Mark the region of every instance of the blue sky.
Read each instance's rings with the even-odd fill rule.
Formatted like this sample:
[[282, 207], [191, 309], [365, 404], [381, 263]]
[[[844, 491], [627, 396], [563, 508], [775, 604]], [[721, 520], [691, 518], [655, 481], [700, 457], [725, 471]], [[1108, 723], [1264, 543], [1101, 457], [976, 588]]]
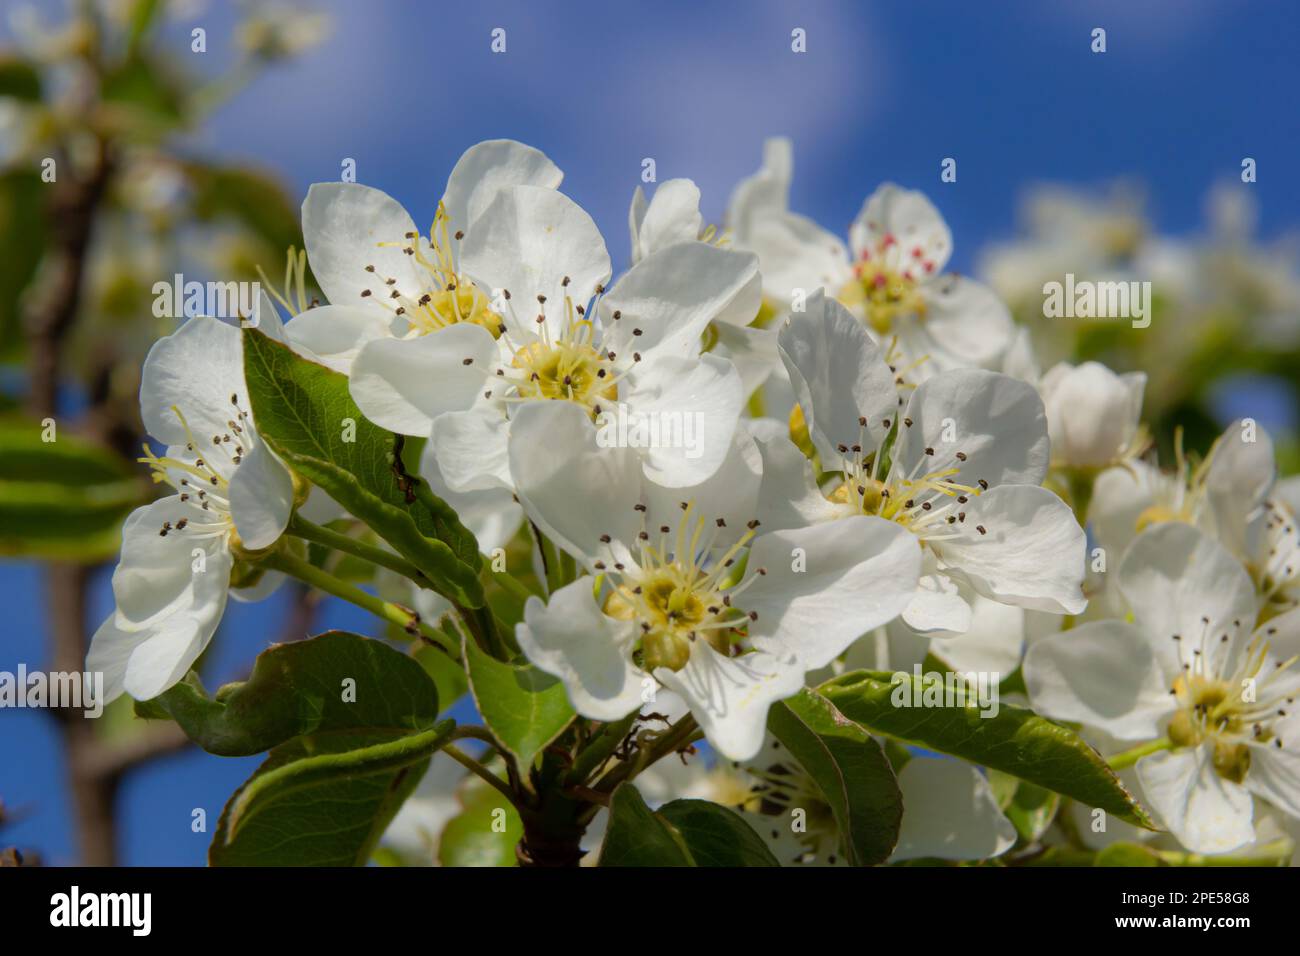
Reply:
[[[1289, 98], [1298, 85], [1294, 46], [1300, 14], [1293, 2], [904, 2], [591, 2], [579, 0], [465, 4], [403, 0], [320, 3], [336, 17], [332, 38], [299, 62], [274, 70], [221, 110], [188, 144], [194, 153], [256, 163], [279, 175], [298, 198], [313, 181], [337, 179], [343, 158], [356, 159], [359, 180], [392, 193], [426, 223], [458, 154], [481, 138], [512, 137], [542, 148], [566, 171], [564, 189], [591, 212], [604, 231], [616, 264], [627, 261], [626, 213], [645, 156], [655, 158], [659, 180], [686, 175], [700, 183], [707, 218], [718, 222], [734, 181], [757, 168], [763, 138], [782, 133], [795, 140], [794, 207], [832, 228], [844, 228], [878, 182], [888, 179], [929, 191], [954, 230], [956, 269], [970, 271], [982, 244], [1014, 233], [1018, 200], [1029, 185], [1050, 181], [1092, 186], [1127, 176], [1145, 184], [1150, 211], [1161, 231], [1183, 235], [1200, 229], [1208, 187], [1236, 176], [1243, 156], [1258, 160], [1262, 235], [1277, 236], [1300, 226], [1300, 197], [1288, 165], [1300, 155], [1300, 117]], [[224, 800], [257, 763], [187, 753], [130, 777], [122, 792], [124, 860], [132, 864], [197, 864], [203, 861], [208, 836], [189, 832], [191, 809], [204, 806], [213, 824]], [[49, 862], [70, 862], [74, 856], [70, 809], [55, 735], [45, 714], [0, 712], [0, 796], [26, 815], [3, 839], [41, 849]], [[32, 565], [0, 563], [6, 635], [0, 646], [0, 671], [46, 664], [40, 575]], [[277, 633], [285, 611], [282, 595], [262, 605], [233, 607], [214, 645], [210, 684], [234, 678]], [[206, 26], [213, 65], [231, 50], [229, 5], [209, 3], [209, 11], [172, 27], [178, 51], [187, 50], [190, 25]], [[366, 615], [329, 603], [324, 624], [366, 631]], [[92, 617], [97, 623], [111, 607], [107, 571], [98, 580]], [[940, 160], [957, 158], [958, 182], [939, 183]], [[1107, 29], [1107, 53], [1089, 52], [1092, 28]], [[507, 53], [490, 53], [490, 31], [506, 29]], [[790, 31], [807, 31], [807, 54], [790, 52]]]

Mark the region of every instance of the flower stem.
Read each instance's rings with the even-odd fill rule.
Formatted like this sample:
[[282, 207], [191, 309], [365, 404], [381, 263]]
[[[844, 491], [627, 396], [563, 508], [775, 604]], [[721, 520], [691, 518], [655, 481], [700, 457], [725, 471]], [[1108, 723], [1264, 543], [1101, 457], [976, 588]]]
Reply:
[[428, 580], [418, 568], [395, 553], [311, 522], [295, 513], [287, 526], [286, 533], [331, 549], [349, 554], [388, 569], [410, 579], [415, 583], [426, 588], [430, 587]]
[[442, 751], [499, 791], [514, 805], [515, 801], [515, 795], [507, 784], [476, 760], [451, 743], [443, 744]]
[[1173, 748], [1173, 742], [1166, 736], [1158, 739], [1138, 746], [1108, 758], [1108, 763], [1113, 770], [1120, 770], [1131, 766], [1144, 756]]
[[422, 621], [416, 612], [376, 597], [328, 573], [305, 560], [277, 549], [259, 562], [267, 568], [280, 571], [324, 592], [353, 604], [383, 620], [414, 634], [418, 633], [441, 647], [459, 661], [458, 649], [446, 646], [446, 636], [438, 629]]

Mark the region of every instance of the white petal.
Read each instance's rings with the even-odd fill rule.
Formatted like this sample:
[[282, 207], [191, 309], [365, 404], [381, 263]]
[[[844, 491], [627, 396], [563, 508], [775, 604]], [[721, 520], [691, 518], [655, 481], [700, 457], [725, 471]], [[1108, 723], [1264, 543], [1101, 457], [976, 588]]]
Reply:
[[[1005, 483], [1040, 485], [1047, 472], [1050, 448], [1045, 411], [1037, 391], [1029, 384], [999, 373], [973, 369], [946, 371], [919, 384], [908, 405], [906, 415], [913, 425], [903, 428], [898, 459], [903, 475], [919, 465], [924, 472], [951, 460], [956, 451], [967, 455], [965, 462], [952, 462], [960, 471], [950, 479], [974, 486], [979, 478], [993, 485]], [[935, 449], [934, 456], [925, 456], [926, 447]], [[924, 457], [931, 457], [931, 465], [920, 464]]]
[[640, 236], [640, 230], [648, 207], [644, 191], [640, 185], [635, 188], [629, 211], [629, 225], [631, 260], [633, 264], [639, 262], [645, 254], [641, 247]]
[[453, 491], [443, 478], [435, 456], [434, 442], [428, 442], [422, 451], [420, 465], [420, 477], [429, 484], [431, 491], [454, 509], [461, 521], [476, 537], [480, 552], [490, 554], [495, 550], [506, 546], [518, 530], [523, 517], [523, 511], [510, 488], [499, 487], [462, 493]]
[[1276, 468], [1271, 437], [1262, 429], [1247, 430], [1239, 420], [1228, 427], [1213, 448], [1205, 480], [1209, 509], [1208, 528], [1231, 551], [1244, 559], [1257, 555], [1267, 516], [1263, 506], [1276, 476]]
[[511, 471], [519, 497], [531, 519], [553, 540], [590, 565], [598, 560], [609, 561], [610, 551], [599, 542], [603, 534], [624, 545], [634, 542], [642, 521], [633, 506], [640, 502], [641, 470], [640, 459], [632, 449], [598, 446], [596, 431], [578, 404], [557, 401], [524, 403], [511, 423], [508, 451]]
[[1255, 614], [1256, 600], [1253, 585], [1241, 565], [1215, 541], [1187, 524], [1169, 523], [1152, 526], [1137, 537], [1127, 551], [1118, 570], [1118, 583], [1139, 624], [1145, 630], [1166, 675], [1180, 673], [1183, 655], [1189, 659], [1193, 650], [1201, 648], [1203, 636], [1212, 647], [1224, 632], [1230, 637], [1224, 658], [1231, 661], [1249, 633]]
[[799, 292], [809, 296], [819, 287], [837, 291], [852, 275], [848, 252], [838, 238], [807, 218], [793, 213], [784, 213], [756, 219], [744, 247], [758, 254], [760, 260], [764, 294], [778, 303], [789, 305]]
[[857, 457], [876, 448], [884, 440], [896, 415], [898, 398], [893, 376], [879, 349], [862, 324], [834, 299], [826, 298], [820, 290], [808, 299], [806, 315], [793, 315], [779, 333], [778, 348], [811, 435], [825, 469], [833, 471], [846, 454], [838, 449], [858, 447]]
[[699, 208], [700, 192], [695, 183], [688, 179], [673, 179], [664, 182], [658, 186], [641, 223], [639, 233], [639, 252], [644, 257], [677, 243], [697, 240], [701, 234], [703, 222]]
[[1150, 740], [1160, 735], [1160, 720], [1173, 711], [1176, 705], [1162, 670], [1141, 630], [1123, 621], [1095, 621], [1032, 642], [1024, 657], [1023, 674], [1034, 710], [1058, 720], [1076, 721], [1105, 731], [1120, 740]]
[[979, 595], [962, 593], [970, 599], [970, 623], [965, 632], [956, 637], [935, 639], [929, 642], [931, 652], [954, 670], [962, 672], [973, 671], [1004, 675], [1010, 674], [1020, 665], [1026, 630], [1026, 612], [1021, 609], [990, 600]]
[[[313, 277], [332, 305], [359, 306], [363, 300], [361, 293], [388, 278], [397, 279], [395, 289], [418, 298], [423, 282], [412, 259], [403, 253], [401, 246], [409, 234], [417, 231], [415, 224], [401, 204], [380, 190], [354, 183], [315, 183], [310, 188], [301, 210], [304, 239]], [[367, 264], [375, 267], [375, 273], [366, 271]], [[380, 243], [397, 243], [389, 247]]]
[[898, 774], [898, 784], [903, 797], [904, 810], [898, 843], [891, 857], [892, 861], [922, 858], [957, 860], [975, 860], [996, 857], [1012, 847], [1016, 840], [1015, 826], [1002, 814], [987, 778], [974, 767], [955, 759], [912, 757]]
[[525, 656], [538, 668], [557, 677], [563, 682], [574, 709], [580, 714], [591, 719], [607, 721], [619, 719], [641, 707], [644, 673], [632, 664], [631, 653], [635, 638], [635, 624], [630, 621], [619, 621], [602, 613], [593, 596], [593, 579], [582, 577], [552, 594], [548, 604], [533, 596], [526, 602], [523, 622], [517, 626], [516, 636]]
[[428, 435], [434, 418], [445, 412], [466, 410], [477, 402], [498, 358], [498, 348], [490, 333], [475, 324], [458, 323], [418, 338], [407, 340], [376, 338], [364, 344], [353, 363], [349, 382], [351, 395], [368, 419], [389, 430], [410, 435]]
[[1267, 744], [1257, 744], [1250, 747], [1251, 761], [1245, 784], [1250, 791], [1267, 800], [1280, 810], [1293, 817], [1300, 818], [1300, 753], [1296, 748], [1296, 742], [1300, 740], [1300, 723], [1292, 715], [1274, 724], [1275, 740], [1281, 740], [1284, 746], [1279, 749], [1272, 740]]
[[895, 524], [876, 517], [856, 516], [810, 527], [773, 532], [759, 536], [751, 547], [746, 571], [750, 576], [766, 570], [736, 601], [744, 610], [758, 613], [758, 619], [749, 626], [754, 645], [775, 652], [794, 651], [809, 669], [826, 665], [864, 633], [893, 619], [908, 605], [916, 588], [920, 565], [920, 549], [914, 536]]
[[185, 445], [189, 439], [184, 426], [173, 408], [180, 410], [196, 439], [202, 442], [228, 431], [227, 421], [231, 416], [230, 396], [235, 393], [241, 397], [241, 407], [248, 411], [247, 391], [244, 380], [241, 335], [239, 329], [218, 319], [198, 316], [185, 321], [176, 332], [159, 340], [151, 347], [142, 369], [140, 404], [142, 420], [148, 433], [168, 445]]
[[812, 464], [785, 434], [773, 434], [768, 439], [757, 441], [762, 457], [762, 482], [757, 513], [764, 529], [773, 531], [804, 526], [851, 515], [854, 508], [849, 504], [835, 505], [822, 495], [816, 483]]
[[[946, 575], [936, 570], [922, 574], [911, 600], [902, 613], [902, 621], [916, 632], [946, 632], [958, 634], [964, 633], [971, 625], [971, 606], [962, 596], [956, 583]], [[934, 564], [931, 552], [927, 551], [924, 557], [923, 568]]]
[[[165, 521], [174, 527], [183, 519], [190, 525], [212, 520], [209, 513], [182, 502], [177, 494], [153, 502], [132, 512], [124, 522], [121, 556], [112, 578], [116, 609], [116, 625], [124, 630], [135, 631], [151, 627], [194, 604], [215, 603], [226, 591], [230, 566], [225, 537], [193, 538], [194, 528], [170, 531], [165, 535], [160, 534]], [[201, 549], [207, 570], [199, 573], [192, 570], [194, 548]]]
[[727, 226], [742, 247], [746, 245], [756, 221], [773, 213], [782, 213], [788, 211], [788, 195], [793, 172], [792, 144], [788, 138], [774, 137], [764, 142], [762, 167], [754, 174], [742, 180], [735, 188], [729, 200], [726, 217]]
[[[594, 221], [578, 204], [558, 191], [531, 186], [517, 186], [497, 191], [489, 204], [470, 226], [462, 244], [461, 268], [494, 297], [497, 290], [509, 291], [514, 312], [507, 317], [509, 324], [532, 333], [534, 316], [544, 314], [549, 334], [558, 339], [568, 322], [565, 298], [585, 307], [598, 286], [610, 279], [610, 263], [605, 244]], [[537, 301], [538, 294], [546, 297], [545, 304]]]
[[867, 199], [850, 229], [850, 243], [854, 258], [861, 258], [864, 252], [874, 257], [881, 243], [888, 235], [904, 250], [921, 249], [922, 255], [916, 258], [929, 265], [929, 273], [941, 275], [951, 253], [952, 244], [951, 233], [942, 217], [927, 197], [919, 191], [903, 189], [892, 183], [884, 183]]
[[348, 374], [359, 350], [371, 339], [389, 337], [390, 323], [386, 314], [379, 310], [345, 306], [326, 305], [310, 309], [291, 319], [284, 327], [289, 344], [301, 354], [314, 359], [336, 371]]
[[1155, 503], [1166, 482], [1157, 469], [1141, 461], [1133, 461], [1122, 467], [1109, 468], [1099, 474], [1095, 480], [1087, 517], [1099, 544], [1104, 547], [1110, 556], [1121, 557], [1137, 533], [1137, 523], [1142, 514]]
[[499, 190], [518, 185], [557, 189], [563, 178], [563, 172], [541, 151], [512, 140], [502, 139], [481, 142], [469, 148], [459, 159], [451, 172], [442, 200], [449, 219], [449, 232], [464, 230], [481, 214]]
[[480, 405], [465, 411], [444, 413], [434, 420], [428, 446], [438, 463], [442, 478], [451, 490], [461, 492], [514, 487], [509, 470], [508, 449], [509, 424], [500, 410], [494, 406]]
[[[758, 272], [758, 260], [753, 254], [729, 251], [696, 241], [665, 247], [643, 259], [619, 280], [599, 304], [603, 330], [602, 345], [629, 359], [635, 351], [645, 362], [664, 355], [693, 357], [699, 354], [703, 329], [751, 286]], [[757, 312], [759, 302], [753, 298], [751, 316]]]
[[[646, 522], [649, 527], [669, 526], [674, 534], [680, 521], [687, 521], [687, 534], [694, 532], [702, 519], [712, 538], [715, 551], [727, 549], [746, 532], [746, 525], [756, 516], [763, 464], [763, 459], [756, 444], [745, 429], [737, 427], [728, 446], [726, 457], [716, 471], [701, 483], [682, 487], [667, 487], [647, 482], [644, 487], [644, 502], [647, 506]], [[720, 528], [715, 524], [719, 519], [725, 523]], [[689, 510], [682, 510], [682, 503], [688, 504]]]
[[1219, 777], [1206, 747], [1158, 753], [1141, 758], [1135, 766], [1148, 804], [1181, 843], [1193, 852], [1211, 854], [1230, 852], [1254, 840], [1253, 802], [1249, 792], [1242, 786]]
[[797, 692], [803, 685], [804, 669], [794, 655], [753, 652], [737, 657], [723, 657], [703, 641], [695, 642], [688, 664], [678, 672], [661, 667], [654, 674], [664, 685], [684, 698], [712, 747], [729, 760], [742, 761], [751, 759], [762, 747], [770, 705]]
[[229, 484], [229, 496], [231, 515], [244, 547], [254, 550], [270, 547], [282, 534], [288, 522], [293, 506], [293, 482], [289, 471], [264, 442], [258, 441], [244, 455], [240, 464], [235, 468]]
[[659, 442], [640, 449], [647, 478], [672, 488], [698, 484], [717, 471], [727, 453], [743, 403], [740, 376], [729, 362], [708, 353], [697, 360], [668, 356], [639, 364], [627, 378], [626, 405], [630, 419], [644, 422], [650, 436], [659, 435]]
[[940, 368], [975, 366], [992, 368], [998, 364], [1013, 344], [1015, 325], [1006, 306], [990, 288], [976, 281], [952, 275], [946, 275], [922, 287], [927, 310], [920, 326], [931, 344], [929, 351]]
[[1048, 417], [1053, 460], [1067, 464], [1084, 467], [1104, 466], [1122, 457], [1137, 432], [1146, 377], [1142, 372], [1119, 376], [1098, 362], [1085, 362], [1076, 368], [1062, 362], [1049, 370], [1040, 385]]
[[1055, 613], [1078, 614], [1088, 605], [1082, 591], [1086, 560], [1086, 538], [1069, 507], [1048, 489], [1029, 485], [1000, 485], [969, 499], [965, 507], [966, 521], [946, 526], [959, 534], [956, 538], [929, 542], [944, 565], [960, 570], [985, 597], [1022, 607]]
[[716, 355], [732, 362], [741, 378], [743, 394], [746, 400], [765, 384], [781, 364], [777, 347], [779, 327], [761, 328], [740, 326], [723, 321], [721, 316], [713, 327], [717, 334], [717, 341], [712, 351]]

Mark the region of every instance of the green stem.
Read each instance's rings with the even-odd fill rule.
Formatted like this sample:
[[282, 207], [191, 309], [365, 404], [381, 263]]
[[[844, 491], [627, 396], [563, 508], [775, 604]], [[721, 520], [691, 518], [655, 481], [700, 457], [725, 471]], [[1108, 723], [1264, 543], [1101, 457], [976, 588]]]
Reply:
[[490, 570], [491, 579], [504, 590], [521, 601], [525, 602], [531, 597], [539, 596], [508, 572], [501, 572]]
[[566, 786], [574, 786], [585, 784], [590, 777], [603, 766], [610, 755], [626, 736], [639, 716], [639, 712], [635, 711], [622, 720], [602, 725], [601, 729], [579, 754], [563, 780]]
[[619, 784], [634, 777], [660, 759], [673, 753], [703, 736], [693, 716], [688, 714], [675, 724], [654, 738], [650, 745], [638, 753], [635, 759], [627, 761], [605, 774], [593, 788], [599, 792], [610, 793]]
[[1175, 866], [1284, 866], [1291, 855], [1294, 845], [1290, 839], [1281, 838], [1259, 848], [1255, 853], [1239, 855], [1206, 855], [1175, 851], [1155, 851], [1156, 855], [1165, 862]]
[[1138, 746], [1110, 757], [1107, 761], [1113, 770], [1120, 770], [1132, 766], [1141, 758], [1147, 755], [1170, 749], [1174, 746], [1172, 741], [1166, 737], [1158, 739]]
[[307, 541], [322, 545], [336, 551], [347, 553], [400, 574], [424, 588], [430, 588], [428, 580], [420, 570], [399, 555], [387, 550], [325, 527], [312, 523], [295, 513], [286, 529], [287, 533]]
[[409, 631], [414, 627], [422, 635], [448, 652], [454, 659], [459, 660], [458, 649], [445, 647], [446, 636], [440, 630], [420, 620], [418, 614], [391, 602], [384, 601], [326, 572], [303, 559], [279, 550], [261, 559], [259, 563], [266, 568], [280, 571], [324, 592], [353, 604], [387, 622]]
[[509, 786], [479, 762], [462, 751], [453, 744], [447, 743], [441, 749], [445, 753], [499, 791], [511, 802], [512, 806], [515, 805], [515, 796]]

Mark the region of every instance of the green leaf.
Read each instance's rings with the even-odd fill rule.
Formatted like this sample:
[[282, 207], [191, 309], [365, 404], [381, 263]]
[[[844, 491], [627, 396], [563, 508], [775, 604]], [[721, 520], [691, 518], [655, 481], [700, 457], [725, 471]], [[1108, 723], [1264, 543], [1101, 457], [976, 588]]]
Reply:
[[476, 541], [449, 506], [430, 492], [426, 483], [406, 474], [401, 457], [401, 439], [367, 420], [350, 397], [346, 376], [305, 359], [256, 329], [244, 330], [245, 375], [259, 432], [294, 471], [323, 488], [332, 498], [375, 531], [427, 577], [431, 587], [461, 605], [476, 608], [483, 605], [483, 590], [478, 578], [481, 559]]
[[510, 867], [519, 865], [514, 849], [523, 835], [523, 824], [515, 808], [494, 788], [473, 777], [463, 787], [461, 793], [464, 809], [447, 823], [440, 836], [438, 847], [438, 860], [444, 866], [473, 867]]
[[515, 756], [524, 775], [537, 757], [572, 721], [574, 714], [562, 682], [530, 665], [498, 661], [477, 647], [473, 641], [465, 640], [463, 646], [470, 684], [479, 712], [497, 740]]
[[630, 866], [707, 867], [774, 866], [779, 865], [762, 840], [737, 813], [716, 804], [702, 800], [676, 800], [655, 811], [651, 811], [634, 785], [627, 783], [618, 787], [612, 794], [609, 823], [598, 864], [603, 867]]
[[1106, 847], [1099, 851], [1093, 861], [1093, 867], [1159, 867], [1165, 865], [1155, 851], [1139, 844], [1126, 842], [1117, 842]]
[[638, 866], [677, 867], [693, 866], [693, 862], [680, 833], [664, 819], [651, 811], [634, 785], [622, 784], [613, 793], [610, 804], [608, 827], [603, 841], [598, 866], [605, 867]]
[[774, 867], [780, 865], [760, 836], [750, 827], [740, 815], [728, 808], [705, 800], [691, 799], [679, 799], [666, 804], [656, 811], [657, 815], [675, 829], [685, 843], [694, 865], [698, 867]]
[[42, 89], [40, 74], [37, 68], [32, 62], [11, 54], [0, 55], [0, 97], [7, 97], [30, 102], [40, 102]]
[[1014, 825], [1022, 841], [1031, 842], [1038, 840], [1052, 823], [1060, 806], [1060, 795], [1054, 792], [995, 770], [990, 770], [988, 776], [1001, 809]]
[[[379, 641], [340, 631], [330, 631], [305, 641], [275, 645], [258, 656], [249, 680], [224, 686], [210, 699], [194, 673], [154, 700], [135, 704], [137, 715], [150, 718], [172, 717], [203, 750], [223, 756], [241, 756], [262, 752], [298, 737], [308, 736], [318, 741], [328, 734], [368, 733], [393, 738], [432, 728], [439, 712], [436, 687], [419, 662]], [[345, 699], [345, 686], [355, 691]]]
[[226, 804], [208, 852], [211, 866], [364, 866], [403, 801], [415, 790], [433, 754], [446, 743], [455, 725], [450, 719], [426, 731], [393, 737], [373, 732], [346, 733], [326, 738], [301, 738], [279, 747]]
[[21, 419], [0, 420], [0, 555], [93, 562], [115, 555], [121, 546], [121, 524], [134, 507], [144, 504], [144, 484], [131, 465], [112, 452], [68, 434], [55, 432], [56, 441], [44, 442], [41, 424]]
[[828, 700], [814, 692], [806, 690], [773, 706], [769, 712], [768, 729], [791, 753], [816, 784], [833, 812], [840, 833], [844, 836], [844, 852], [852, 865], [867, 866], [885, 862], [896, 845], [902, 820], [903, 804], [895, 775], [880, 744], [861, 727], [841, 714]]
[[463, 665], [450, 657], [443, 649], [422, 643], [413, 653], [414, 658], [418, 661], [434, 682], [437, 689], [439, 703], [444, 710], [453, 706], [469, 689], [468, 677]]
[[962, 706], [902, 706], [893, 702], [920, 700], [923, 689], [911, 675], [885, 672], [854, 671], [823, 684], [818, 690], [845, 716], [870, 730], [1002, 771], [1107, 812], [1137, 826], [1155, 829], [1148, 815], [1098, 753], [1074, 732], [1024, 709], [1001, 703], [996, 716], [981, 717], [981, 708], [969, 703]]

